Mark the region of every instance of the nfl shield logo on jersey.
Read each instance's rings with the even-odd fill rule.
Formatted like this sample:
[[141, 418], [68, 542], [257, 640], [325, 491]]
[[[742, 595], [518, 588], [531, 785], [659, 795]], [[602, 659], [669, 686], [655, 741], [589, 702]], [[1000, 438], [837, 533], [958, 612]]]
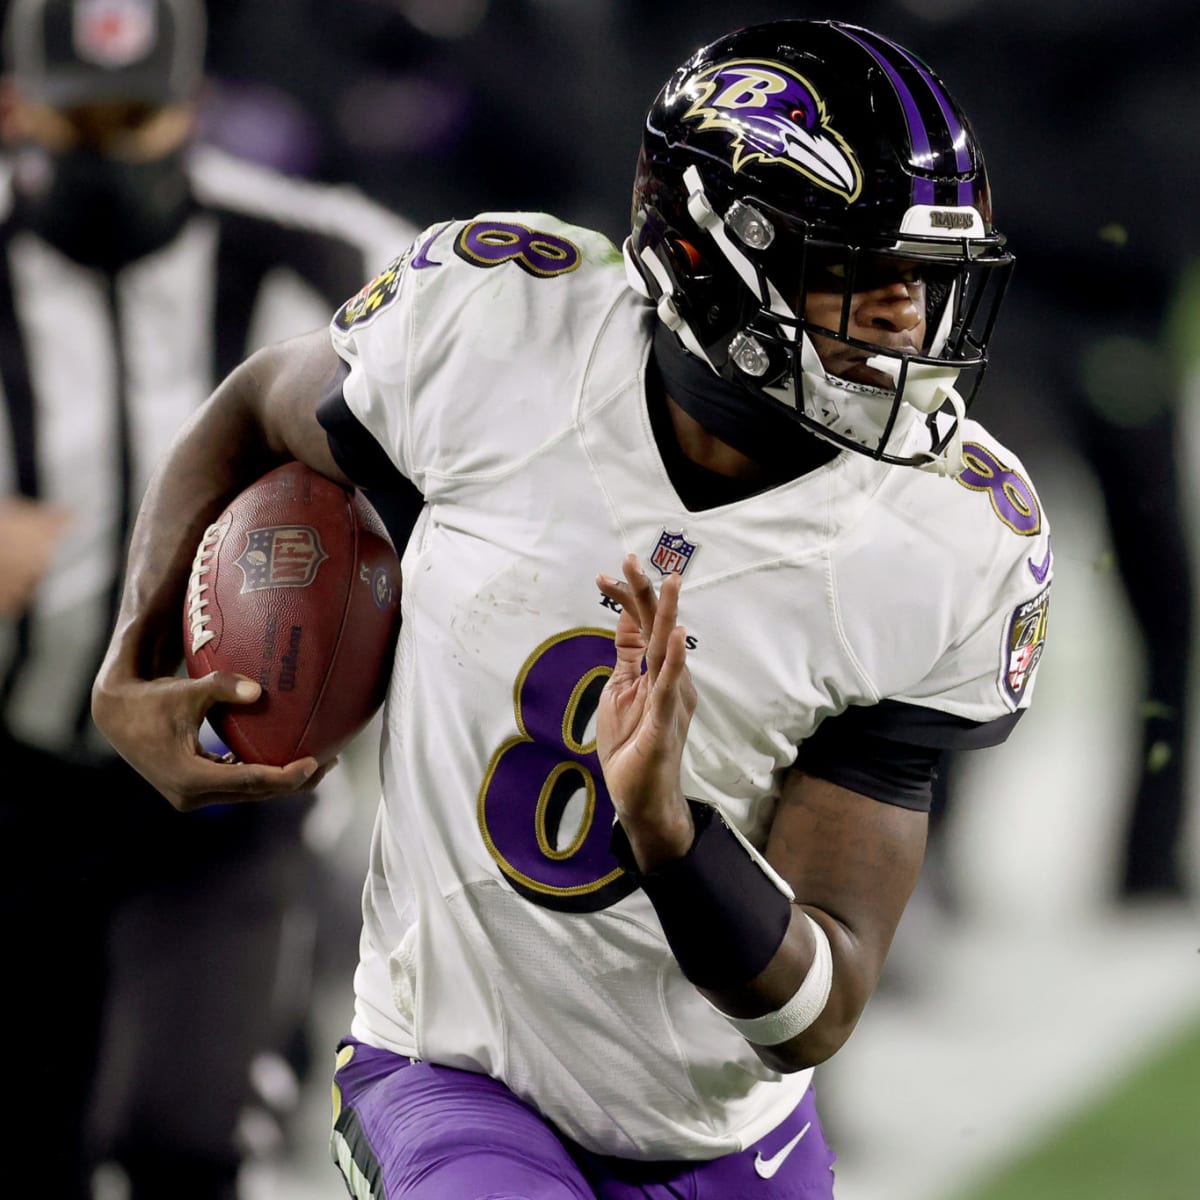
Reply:
[[690, 542], [684, 537], [682, 531], [674, 533], [664, 529], [650, 558], [651, 563], [664, 577], [674, 573], [683, 573], [698, 548], [698, 544]]

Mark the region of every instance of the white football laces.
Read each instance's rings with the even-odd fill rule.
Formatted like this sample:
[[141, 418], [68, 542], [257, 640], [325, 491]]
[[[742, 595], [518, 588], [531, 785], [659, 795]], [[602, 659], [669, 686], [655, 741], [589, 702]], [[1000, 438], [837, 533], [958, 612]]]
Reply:
[[186, 612], [191, 636], [191, 654], [195, 654], [205, 645], [214, 639], [216, 635], [206, 627], [211, 620], [211, 614], [205, 612], [208, 602], [204, 595], [209, 585], [203, 580], [211, 568], [211, 558], [222, 531], [220, 523], [208, 526], [199, 544], [193, 562], [188, 584]]

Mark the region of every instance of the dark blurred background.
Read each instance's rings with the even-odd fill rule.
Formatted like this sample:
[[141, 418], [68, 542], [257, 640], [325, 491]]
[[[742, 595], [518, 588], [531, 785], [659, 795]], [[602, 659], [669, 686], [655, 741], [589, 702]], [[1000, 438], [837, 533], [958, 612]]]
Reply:
[[[208, 79], [201, 104], [202, 140], [296, 176], [355, 185], [418, 227], [487, 210], [548, 211], [623, 239], [642, 115], [673, 68], [699, 46], [735, 26], [769, 19], [830, 17], [871, 26], [927, 60], [968, 112], [987, 157], [997, 219], [1018, 259], [976, 416], [1022, 457], [1055, 527], [1056, 603], [1038, 700], [1010, 744], [946, 769], [935, 807], [926, 899], [944, 922], [969, 921], [991, 881], [1027, 883], [1031, 900], [1000, 894], [991, 911], [1032, 913], [1041, 897], [1063, 896], [1052, 875], [1082, 875], [1087, 903], [1131, 911], [1146, 902], [1195, 903], [1200, 859], [1189, 767], [1194, 590], [1189, 382], [1197, 345], [1200, 247], [1200, 6], [1189, 0], [840, 0], [838, 4], [641, 0], [209, 0]], [[894, 987], [910, 986], [929, 950], [910, 933], [898, 939]], [[366, 840], [355, 843], [346, 875], [351, 925]], [[996, 815], [970, 824], [973, 800]], [[337, 978], [339, 1004], [348, 992], [348, 977]], [[966, 823], [966, 854], [954, 851]], [[992, 859], [1009, 865], [988, 877]]]

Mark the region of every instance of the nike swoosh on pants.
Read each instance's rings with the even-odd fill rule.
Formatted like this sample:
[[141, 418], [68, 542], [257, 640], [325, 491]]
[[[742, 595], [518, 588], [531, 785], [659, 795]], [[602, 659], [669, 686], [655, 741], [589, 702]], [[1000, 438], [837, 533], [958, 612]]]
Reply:
[[797, 1144], [803, 1139], [811, 1126], [809, 1121], [784, 1147], [769, 1158], [764, 1158], [761, 1151], [756, 1154], [754, 1166], [756, 1172], [762, 1179], [770, 1179], [776, 1174]]

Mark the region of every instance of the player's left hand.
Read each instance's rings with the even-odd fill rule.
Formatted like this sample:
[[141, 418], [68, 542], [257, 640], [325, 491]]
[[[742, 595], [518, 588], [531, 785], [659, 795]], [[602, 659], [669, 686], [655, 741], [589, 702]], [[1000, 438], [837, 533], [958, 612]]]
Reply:
[[597, 718], [597, 749], [611, 799], [643, 869], [648, 869], [647, 858], [660, 859], [685, 854], [693, 836], [692, 821], [680, 784], [681, 756], [696, 703], [696, 693], [686, 661], [686, 631], [677, 621], [681, 577], [676, 573], [665, 578], [658, 596], [632, 553], [623, 562], [624, 581], [601, 575], [595, 581], [605, 596], [623, 607], [616, 631], [617, 662], [601, 694]]

